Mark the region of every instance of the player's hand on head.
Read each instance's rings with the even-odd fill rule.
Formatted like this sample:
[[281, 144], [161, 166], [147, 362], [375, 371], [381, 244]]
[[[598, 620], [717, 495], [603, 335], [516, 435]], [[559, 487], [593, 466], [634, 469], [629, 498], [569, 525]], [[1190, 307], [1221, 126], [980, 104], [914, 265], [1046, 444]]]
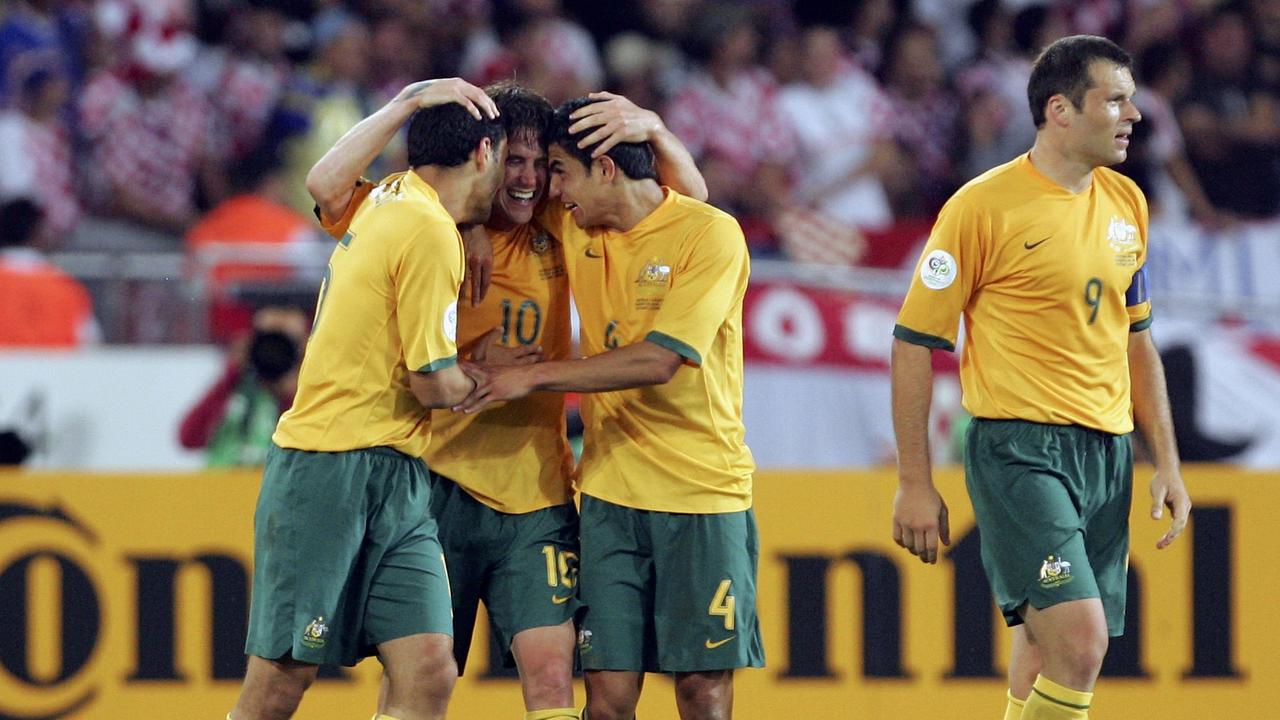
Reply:
[[945, 502], [932, 483], [926, 485], [916, 484], [900, 485], [894, 499], [893, 516], [893, 540], [928, 564], [937, 563], [939, 544], [950, 545], [949, 513]]
[[597, 143], [601, 143], [593, 152], [593, 157], [599, 157], [619, 143], [636, 143], [650, 141], [664, 127], [661, 118], [653, 111], [641, 108], [625, 97], [607, 92], [595, 92], [588, 96], [593, 102], [578, 109], [570, 115], [570, 119], [576, 121], [569, 128], [569, 132], [574, 134], [595, 128], [578, 142], [579, 148], [585, 148]]
[[1156, 543], [1158, 550], [1167, 547], [1185, 530], [1192, 504], [1184, 483], [1179, 472], [1175, 471], [1158, 472], [1153, 476], [1150, 486], [1152, 499], [1151, 516], [1154, 520], [1162, 519], [1165, 506], [1171, 510], [1172, 522], [1168, 531]]
[[449, 103], [456, 103], [468, 110], [475, 119], [496, 119], [499, 114], [495, 103], [481, 88], [457, 77], [450, 78], [426, 80], [413, 83], [407, 86], [396, 96], [395, 101], [405, 101], [414, 103], [418, 108], [426, 108]]

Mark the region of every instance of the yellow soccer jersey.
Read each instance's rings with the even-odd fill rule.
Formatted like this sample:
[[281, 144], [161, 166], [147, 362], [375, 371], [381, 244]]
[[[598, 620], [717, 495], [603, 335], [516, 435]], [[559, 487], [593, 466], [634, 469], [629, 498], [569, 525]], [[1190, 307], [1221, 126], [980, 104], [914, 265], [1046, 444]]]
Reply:
[[742, 309], [749, 273], [749, 261], [743, 234], [734, 217], [666, 188], [662, 205], [628, 232], [579, 229], [559, 204], [551, 204], [540, 216], [552, 233], [562, 239], [570, 281], [581, 320], [581, 350], [588, 356], [646, 339], [679, 353], [686, 362], [666, 385], [583, 395], [582, 408], [585, 430], [580, 489], [585, 494], [628, 507], [666, 512], [719, 513], [749, 509], [754, 462], [746, 443], [741, 411], [743, 382]]
[[431, 187], [411, 171], [391, 176], [375, 187], [363, 189], [369, 198], [351, 213], [349, 228], [335, 248], [319, 296], [314, 327], [306, 348], [293, 407], [282, 416], [273, 439], [281, 447], [312, 451], [339, 451], [388, 445], [414, 457], [423, 454], [430, 439], [430, 415], [409, 390], [409, 373], [435, 371], [456, 363], [456, 304], [464, 269], [462, 240], [455, 225]]
[[942, 209], [915, 272], [894, 332], [899, 339], [936, 348], [954, 349], [959, 317], [963, 314], [966, 335], [960, 364], [964, 408], [977, 417], [1079, 425], [1113, 433], [1133, 430], [1127, 352], [1129, 333], [1150, 326], [1151, 314], [1143, 269], [1146, 258], [1148, 213], [1145, 197], [1131, 180], [1106, 168], [1095, 169], [1090, 188], [1076, 195], [1048, 179], [1024, 155], [986, 173], [964, 186]]
[[[539, 392], [472, 415], [437, 409], [432, 416], [432, 441], [425, 456], [431, 469], [454, 480], [477, 500], [502, 513], [524, 513], [572, 501], [573, 456], [566, 437], [563, 393]], [[503, 346], [541, 346], [548, 360], [569, 359], [571, 342], [568, 280], [560, 241], [531, 223], [507, 233], [490, 232], [494, 253], [492, 284], [482, 304], [477, 308], [464, 301], [459, 308], [459, 344], [464, 346], [495, 327], [501, 329]]]

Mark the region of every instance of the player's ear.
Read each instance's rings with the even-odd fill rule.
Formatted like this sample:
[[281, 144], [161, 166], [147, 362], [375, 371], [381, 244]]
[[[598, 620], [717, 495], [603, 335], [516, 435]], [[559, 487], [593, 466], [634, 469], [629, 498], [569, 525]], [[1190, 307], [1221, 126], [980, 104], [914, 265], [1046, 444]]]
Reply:
[[483, 137], [478, 143], [474, 151], [474, 162], [478, 171], [483, 172], [488, 169], [488, 164], [494, 161], [492, 154], [494, 147], [491, 139], [487, 137]]
[[593, 166], [597, 168], [601, 174], [602, 179], [607, 183], [611, 183], [616, 177], [618, 170], [615, 162], [609, 155], [603, 155], [593, 160]]
[[1070, 116], [1070, 112], [1075, 109], [1070, 100], [1064, 94], [1054, 94], [1046, 103], [1046, 107], [1045, 111], [1046, 121], [1061, 126], [1066, 125]]

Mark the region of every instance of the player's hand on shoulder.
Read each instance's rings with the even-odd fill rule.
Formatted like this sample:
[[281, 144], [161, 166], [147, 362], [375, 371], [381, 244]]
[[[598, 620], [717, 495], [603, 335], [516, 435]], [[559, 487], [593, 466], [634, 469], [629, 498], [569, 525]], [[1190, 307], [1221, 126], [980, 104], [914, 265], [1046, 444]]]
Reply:
[[574, 111], [569, 118], [575, 121], [569, 128], [569, 132], [574, 134], [594, 128], [596, 129], [578, 142], [579, 148], [585, 148], [597, 143], [601, 143], [593, 152], [594, 157], [601, 156], [618, 143], [637, 143], [653, 140], [665, 127], [659, 115], [655, 112], [640, 107], [624, 96], [606, 92], [595, 92], [588, 95], [593, 102]]
[[491, 285], [494, 258], [491, 239], [483, 225], [476, 225], [463, 232], [466, 267], [462, 291], [462, 299], [471, 303], [472, 307], [479, 306], [484, 299]]
[[931, 482], [923, 483], [900, 483], [893, 504], [893, 540], [929, 565], [937, 562], [939, 541], [944, 545], [950, 545], [949, 513], [945, 502]]
[[495, 103], [481, 88], [457, 77], [419, 81], [406, 86], [395, 98], [395, 102], [411, 102], [421, 109], [449, 103], [456, 103], [464, 107], [476, 120], [497, 118], [499, 113]]
[[1157, 542], [1157, 548], [1162, 549], [1169, 546], [1184, 530], [1187, 524], [1192, 504], [1179, 470], [1175, 468], [1171, 470], [1158, 470], [1151, 480], [1150, 489], [1152, 500], [1151, 517], [1155, 520], [1162, 519], [1165, 506], [1170, 509], [1172, 516], [1171, 528]]

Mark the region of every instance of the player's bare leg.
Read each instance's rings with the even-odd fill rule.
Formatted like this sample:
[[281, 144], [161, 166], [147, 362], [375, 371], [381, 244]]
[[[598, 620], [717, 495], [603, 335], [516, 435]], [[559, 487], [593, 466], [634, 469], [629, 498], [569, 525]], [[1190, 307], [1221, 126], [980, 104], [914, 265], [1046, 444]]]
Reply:
[[584, 672], [587, 701], [586, 719], [591, 720], [633, 720], [644, 680], [644, 674], [636, 671], [601, 671], [597, 670]]
[[733, 670], [728, 670], [701, 672], [675, 673], [675, 691], [677, 707], [682, 720], [728, 720], [732, 717], [733, 695]]
[[1008, 674], [1010, 692], [1017, 699], [1025, 701], [1029, 695], [1036, 676], [1042, 671], [1042, 658], [1039, 646], [1035, 643], [1035, 639], [1028, 630], [1027, 626], [1023, 624], [1012, 628], [1013, 633]]
[[439, 720], [444, 719], [448, 701], [457, 678], [457, 667], [452, 652], [452, 637], [439, 633], [421, 633], [378, 644], [378, 655], [384, 666], [385, 700], [380, 700], [378, 711], [401, 720]]
[[297, 661], [288, 656], [275, 660], [250, 655], [241, 693], [234, 708], [229, 716], [232, 720], [288, 720], [296, 710], [305, 692], [317, 676], [318, 666]]
[[573, 707], [573, 655], [577, 636], [571, 619], [558, 626], [532, 628], [518, 633], [514, 636], [511, 649], [518, 667], [526, 710], [536, 710]]
[[1082, 692], [1092, 692], [1109, 644], [1105, 614], [1100, 600], [1095, 597], [1061, 603], [1039, 610], [1029, 605], [1024, 606], [1022, 614], [1041, 656], [1040, 674], [1057, 683]]

